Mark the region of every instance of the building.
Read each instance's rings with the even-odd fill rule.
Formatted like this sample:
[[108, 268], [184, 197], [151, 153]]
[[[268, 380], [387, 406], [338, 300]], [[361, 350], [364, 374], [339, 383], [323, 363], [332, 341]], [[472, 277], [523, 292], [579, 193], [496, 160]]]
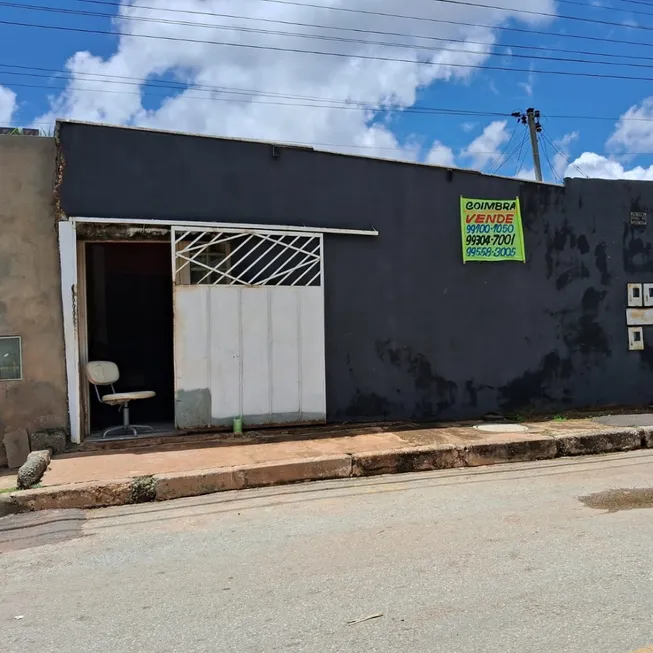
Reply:
[[[246, 423], [291, 423], [311, 421], [440, 420], [475, 418], [493, 410], [508, 413], [649, 403], [653, 331], [629, 330], [626, 323], [628, 284], [653, 283], [652, 225], [653, 183], [573, 179], [560, 186], [489, 176], [474, 172], [342, 155], [274, 144], [65, 122], [58, 125], [60, 176], [58, 190], [64, 300], [71, 427], [74, 441], [89, 432], [94, 408], [78, 366], [88, 358], [110, 356], [119, 361], [128, 387], [156, 389], [158, 400], [138, 407], [142, 420], [175, 423], [178, 428], [204, 428], [228, 423], [241, 413]], [[463, 263], [461, 252], [460, 198], [520, 199], [527, 262]]]
[[39, 431], [68, 429], [68, 414], [61, 301], [60, 273], [53, 196], [56, 150], [54, 139], [22, 135], [0, 135], [0, 224], [2, 231], [0, 242], [0, 468], [6, 465], [3, 435], [24, 428], [31, 435]]
[[[509, 179], [462, 170], [336, 154], [276, 144], [61, 121], [55, 139], [8, 136], [0, 138], [0, 196], [4, 198], [0, 215], [8, 235], [1, 242], [0, 347], [16, 358], [16, 336], [21, 346], [20, 378], [0, 380], [4, 430], [69, 427], [73, 443], [120, 421], [115, 409], [98, 402], [85, 375], [88, 360], [113, 360], [120, 367], [119, 391], [154, 390], [156, 398], [132, 403], [132, 422], [157, 425], [162, 430], [196, 431], [228, 426], [241, 415], [246, 425], [476, 419], [493, 410], [507, 414], [649, 404], [653, 359], [653, 264], [652, 237], [653, 183], [570, 179], [562, 186]], [[506, 202], [520, 201], [526, 262], [463, 262], [460, 197]]]

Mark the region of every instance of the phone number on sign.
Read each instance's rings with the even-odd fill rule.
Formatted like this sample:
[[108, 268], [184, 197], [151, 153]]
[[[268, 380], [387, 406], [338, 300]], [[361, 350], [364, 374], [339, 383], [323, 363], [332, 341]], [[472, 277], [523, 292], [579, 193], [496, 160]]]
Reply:
[[466, 235], [465, 242], [466, 246], [487, 246], [491, 245], [496, 246], [511, 246], [515, 245], [516, 235], [514, 234], [496, 235], [480, 235], [474, 234], [472, 235]]
[[487, 258], [491, 257], [498, 258], [508, 258], [515, 257], [517, 253], [516, 247], [466, 247], [466, 256], [469, 258]]
[[468, 224], [465, 226], [466, 234], [511, 234], [515, 233], [515, 224], [496, 224], [492, 225], [488, 224]]

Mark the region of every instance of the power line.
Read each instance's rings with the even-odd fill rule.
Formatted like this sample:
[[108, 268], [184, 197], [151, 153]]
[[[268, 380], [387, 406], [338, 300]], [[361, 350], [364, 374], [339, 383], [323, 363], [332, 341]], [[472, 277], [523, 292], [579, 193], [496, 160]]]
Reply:
[[[317, 8], [332, 11], [387, 17], [441, 24], [445, 24], [469, 27], [478, 27], [487, 29], [522, 33], [532, 35], [554, 36], [560, 38], [570, 38], [587, 40], [625, 45], [636, 45], [646, 47], [653, 47], [653, 42], [641, 42], [630, 40], [606, 38], [588, 35], [571, 34], [496, 25], [491, 25], [409, 15], [333, 6], [319, 5], [291, 0], [261, 0], [275, 3], [302, 7]], [[220, 16], [219, 14], [194, 10], [165, 9], [140, 5], [129, 5], [133, 8], [144, 8], [155, 9], [170, 12]], [[76, 0], [80, 2], [95, 4], [101, 4], [120, 7], [120, 2], [111, 2], [107, 0]]]
[[515, 154], [519, 150], [520, 152], [525, 140], [525, 136], [523, 136], [521, 141], [514, 145], [513, 149], [506, 153], [499, 165], [491, 170], [490, 174], [499, 174], [501, 170]]
[[[273, 142], [293, 146], [306, 146], [331, 147], [357, 149], [405, 151], [406, 147], [401, 145], [393, 146], [359, 145], [340, 143], [320, 142], [312, 141], [296, 141], [281, 139], [249, 137], [249, 140], [257, 140], [265, 142]], [[500, 170], [512, 157], [519, 150], [521, 157], [521, 149], [525, 143], [529, 134], [525, 132], [521, 142], [515, 145], [504, 161], [494, 172], [489, 172], [486, 174], [498, 174]], [[28, 121], [12, 121], [12, 123], [17, 125], [52, 126], [53, 122], [37, 121]], [[653, 152], [623, 152], [624, 155], [653, 155]], [[491, 151], [476, 151], [472, 153], [475, 155], [491, 155], [496, 154], [495, 150]], [[575, 165], [561, 152], [560, 153], [571, 165]], [[596, 154], [602, 154], [600, 151]], [[581, 172], [580, 168], [576, 168]]]
[[44, 25], [12, 21], [0, 20], [0, 24], [32, 28], [56, 30], [71, 32], [102, 34], [113, 36], [119, 35], [124, 37], [141, 38], [189, 43], [199, 43], [222, 46], [279, 52], [308, 54], [312, 55], [367, 60], [388, 61], [398, 63], [407, 63], [415, 65], [441, 66], [454, 68], [478, 69], [511, 72], [522, 72], [532, 74], [545, 74], [603, 79], [611, 79], [641, 81], [653, 81], [653, 78], [601, 73], [579, 72], [571, 71], [515, 68], [504, 66], [495, 66], [455, 63], [449, 62], [445, 63], [369, 55], [355, 53], [329, 52], [267, 45], [236, 43], [176, 37], [165, 35], [157, 35], [135, 34], [127, 32], [111, 32], [103, 30], [54, 25]]
[[[15, 68], [21, 71], [38, 71], [40, 73], [7, 71], [0, 70], [0, 74], [50, 78], [52, 75], [39, 74], [45, 72], [57, 75], [57, 79], [84, 81], [91, 81], [185, 91], [189, 89], [217, 93], [225, 93], [250, 96], [267, 96], [285, 99], [296, 99], [309, 101], [334, 103], [361, 108], [368, 110], [383, 110], [384, 106], [380, 105], [348, 99], [282, 93], [278, 92], [227, 86], [215, 86], [200, 84], [188, 84], [181, 82], [152, 79], [144, 79], [132, 76], [98, 73], [89, 73], [83, 72], [75, 73], [65, 70], [0, 63], [0, 68]], [[501, 112], [492, 112], [462, 109], [453, 109], [441, 107], [420, 107], [421, 112], [451, 113], [455, 115], [507, 117], [509, 114]], [[85, 77], [79, 79], [80, 74]]]
[[[422, 107], [394, 107], [348, 99], [290, 94], [254, 89], [196, 84], [187, 85], [180, 82], [157, 80], [145, 80], [135, 77], [97, 73], [78, 73], [74, 75], [69, 71], [39, 67], [33, 67], [0, 63], [0, 68], [18, 68], [21, 72], [0, 70], [0, 74], [49, 78], [53, 75], [41, 74], [45, 72], [59, 75], [58, 79], [70, 81], [107, 83], [181, 91], [192, 90], [256, 97], [260, 96], [291, 100], [304, 100], [311, 104], [298, 104], [289, 102], [275, 103], [280, 105], [323, 108], [352, 109], [380, 112], [393, 110], [402, 112], [473, 117], [494, 117], [507, 118], [510, 114], [498, 112], [426, 106]], [[241, 102], [243, 99], [229, 98], [199, 97], [199, 99]], [[122, 93], [127, 92], [105, 89], [91, 89], [83, 87], [76, 90]], [[64, 90], [67, 87], [54, 87], [47, 85], [37, 85], [28, 87], [54, 88]], [[330, 104], [313, 104], [318, 102], [325, 102]], [[40, 72], [22, 72], [23, 70]], [[169, 97], [159, 94], [160, 97]]]
[[[560, 14], [508, 7], [474, 2], [467, 0], [431, 0], [431, 2], [496, 10], [506, 12], [546, 17], [564, 20], [568, 20], [598, 24], [614, 27], [631, 27], [648, 30], [653, 30], [653, 26], [632, 26], [617, 22], [597, 19], [585, 18], [578, 16]], [[609, 7], [596, 7], [604, 9], [638, 15], [653, 16], [653, 13]], [[587, 9], [587, 4], [573, 0], [557, 0], [557, 2], [574, 5], [580, 5]], [[262, 1], [277, 2], [282, 0], [260, 0]]]
[[[406, 146], [357, 145], [349, 143], [339, 143], [308, 141], [295, 141], [283, 139], [276, 139], [265, 137], [258, 139], [254, 137], [249, 137], [250, 140], [260, 140], [266, 142], [274, 142], [291, 146], [324, 147], [343, 148], [361, 150], [373, 150], [406, 151]], [[514, 146], [512, 150], [508, 152], [508, 145], [505, 149], [502, 163], [494, 168], [491, 166], [487, 174], [498, 174], [507, 162], [517, 153], [517, 173], [521, 168], [525, 154], [523, 149], [528, 137], [528, 131], [524, 129], [524, 134], [520, 142]], [[555, 173], [555, 168], [551, 162], [546, 143], [547, 141], [566, 161], [583, 175], [588, 177], [565, 153], [556, 146], [554, 142], [540, 131], [539, 136], [547, 160], [556, 178], [562, 180], [560, 176]], [[36, 121], [12, 121], [12, 124], [21, 125], [19, 124], [50, 127], [54, 122]], [[496, 155], [496, 150], [491, 151], [474, 151], [466, 156], [481, 155]], [[623, 155], [653, 155], [653, 152], [622, 152]], [[420, 149], [424, 149], [425, 145], [420, 145]], [[515, 136], [515, 129], [511, 135]], [[465, 156], [463, 151], [460, 156]]]
[[[53, 74], [48, 75], [0, 70], [0, 74], [33, 76], [49, 78], [54, 74], [64, 81], [96, 82], [120, 84], [156, 89], [175, 90], [179, 91], [194, 90], [207, 92], [258, 97], [269, 97], [288, 100], [301, 100], [309, 102], [334, 103], [331, 105], [282, 103], [282, 105], [307, 107], [357, 109], [381, 112], [388, 111], [474, 117], [493, 117], [506, 119], [511, 117], [512, 113], [435, 106], [401, 107], [357, 101], [347, 98], [338, 98], [290, 94], [267, 90], [225, 86], [215, 86], [150, 79], [111, 74], [95, 73], [72, 73], [66, 70], [0, 63], [0, 68], [15, 68], [21, 70], [45, 72]], [[592, 115], [572, 115], [542, 114], [547, 119], [621, 121], [636, 122], [653, 122], [653, 118], [596, 116]], [[12, 85], [33, 88], [43, 88], [61, 90], [74, 90], [94, 92], [129, 93], [125, 91], [81, 87], [75, 88], [46, 85], [28, 85], [5, 82]], [[212, 97], [197, 97], [203, 100], [219, 100]], [[242, 101], [234, 98], [223, 98], [224, 101]], [[157, 97], [169, 97], [159, 93]], [[81, 74], [85, 77], [77, 79]]]
[[[613, 27], [630, 27], [614, 21], [608, 21], [544, 12], [473, 2], [469, 0], [429, 0], [432, 2], [477, 8], [490, 9], [497, 11], [554, 18], [557, 19], [568, 20], [605, 25]], [[296, 0], [258, 0], [264, 2], [330, 10], [345, 10], [346, 8], [303, 2]], [[352, 9], [348, 11], [359, 13], [370, 13], [397, 18], [410, 18], [418, 20], [429, 20], [429, 18], [396, 15], [383, 12], [374, 12], [366, 10], [356, 10]], [[652, 31], [653, 27], [649, 26], [636, 26], [636, 28]], [[77, 0], [81, 2], [87, 2], [93, 4], [100, 4], [95, 0]], [[571, 4], [585, 4], [569, 0], [559, 0]], [[646, 15], [653, 15], [646, 12], [638, 12], [633, 10], [628, 13], [642, 13]], [[626, 10], [615, 9], [619, 11], [628, 11]], [[139, 5], [131, 5], [137, 7]]]
[[557, 153], [581, 174], [588, 178], [590, 177], [583, 171], [574, 163], [568, 157], [544, 132], [541, 132], [541, 136], [550, 144]]
[[509, 139], [504, 148], [498, 153], [496, 158], [491, 162], [489, 169], [489, 173], [491, 174], [493, 170], [497, 167], [500, 161], [502, 161], [508, 150], [513, 140], [517, 130], [518, 124], [517, 122], [513, 129]]
[[[322, 29], [391, 36], [447, 42], [494, 46], [506, 48], [533, 50], [544, 50], [552, 52], [631, 59], [653, 60], [653, 57], [580, 50], [509, 43], [496, 44], [492, 42], [442, 37], [402, 32], [392, 32], [352, 27], [346, 27], [268, 18], [247, 16], [186, 9], [184, 10], [146, 5], [130, 5], [134, 8], [145, 9], [178, 14], [189, 14], [252, 21], [266, 23], [273, 23], [317, 29]], [[213, 23], [199, 23], [184, 21], [170, 21], [175, 24], [230, 29], [238, 29], [237, 27], [225, 26]], [[80, 2], [92, 2], [92, 4], [121, 7], [120, 2], [111, 2], [107, 0], [76, 0]], [[137, 18], [142, 19], [146, 17], [137, 17], [132, 14], [123, 17], [95, 12], [83, 12], [88, 15], [108, 16], [122, 18], [129, 20]], [[623, 44], [633, 45], [628, 41], [618, 41]], [[71, 13], [76, 10], [64, 10]], [[17, 5], [24, 8], [26, 5]]]
[[581, 116], [577, 115], [555, 115], [542, 113], [540, 117], [547, 119], [581, 120], [601, 120], [622, 121], [653, 122], [653, 118], [639, 118], [625, 117], [621, 116], [617, 118], [610, 118], [597, 116], [585, 115]]
[[[359, 39], [323, 34], [308, 34], [300, 32], [287, 32], [235, 25], [225, 25], [217, 23], [202, 23], [187, 21], [179, 21], [147, 16], [124, 16], [99, 12], [20, 4], [13, 2], [0, 2], [0, 6], [62, 14], [86, 16], [171, 25], [175, 25], [279, 36], [371, 45], [378, 45], [422, 51], [440, 50], [446, 52], [459, 52], [478, 56], [493, 55], [526, 59], [538, 59], [554, 61], [648, 68], [653, 66], [646, 64], [631, 64], [627, 62], [594, 61], [509, 52], [498, 52], [494, 50], [477, 51], [447, 47], [439, 47], [407, 43], [391, 43], [366, 39]], [[420, 36], [398, 32], [385, 32], [355, 28], [339, 27], [291, 21], [253, 18], [234, 14], [217, 14], [209, 12], [191, 12], [229, 18], [259, 21], [319, 29], [327, 29], [410, 38], [417, 38], [449, 43], [461, 43], [471, 45], [485, 45], [497, 48], [513, 48], [604, 57], [653, 61], [653, 57], [565, 49], [503, 43], [497, 44], [480, 41], [430, 36]], [[136, 9], [157, 9], [149, 6], [133, 5]], [[180, 14], [184, 10], [166, 9]], [[111, 6], [120, 6], [110, 2], [101, 2]]]
[[[476, 7], [536, 16], [548, 17], [557, 19], [579, 21], [579, 22], [621, 27], [630, 27], [617, 22], [566, 15], [522, 9], [515, 9], [507, 7], [473, 2], [466, 0], [430, 0], [434, 2], [457, 5]], [[611, 10], [644, 15], [649, 16], [653, 16], [650, 12], [633, 11], [616, 8], [606, 8]], [[562, 3], [584, 6], [587, 9], [587, 4], [571, 0], [556, 0]], [[640, 29], [653, 30], [652, 26], [639, 26]]]
[[501, 164], [495, 168], [493, 174], [498, 174], [504, 166], [518, 151], [521, 153], [523, 147], [527, 137], [527, 133], [524, 134], [520, 142], [514, 146], [512, 150], [505, 156]]
[[[385, 108], [381, 105], [357, 105], [345, 106], [330, 104], [265, 101], [250, 99], [248, 103], [278, 106], [364, 111], [381, 113], [385, 111], [394, 111], [404, 113], [429, 115], [477, 117], [494, 115], [498, 117], [506, 117], [506, 114], [495, 114], [466, 111], [440, 110], [434, 109], [422, 110], [418, 107], [392, 108]], [[51, 90], [90, 92], [151, 97], [170, 98], [170, 94], [132, 92], [101, 87], [96, 88], [55, 86], [43, 84], [31, 84], [0, 81], [4, 85], [23, 88], [39, 88]], [[184, 95], [184, 99], [214, 102], [242, 102], [243, 99], [203, 96]], [[106, 84], [106, 80], [80, 79], [79, 82], [102, 82]], [[222, 91], [228, 93], [244, 94], [240, 91]], [[164, 86], [154, 86], [148, 88], [167, 88]], [[186, 90], [179, 87], [173, 87], [177, 90]], [[7, 71], [0, 71], [0, 73], [11, 74]]]
[[[640, 5], [651, 7], [653, 8], [653, 3], [646, 2], [641, 0], [618, 0], [625, 3]], [[84, 1], [82, 0], [77, 0], [80, 1]]]
[[[299, 146], [309, 146], [328, 147], [358, 149], [383, 150], [400, 151], [405, 151], [406, 147], [401, 145], [393, 146], [359, 145], [340, 143], [336, 143], [309, 141], [276, 140], [270, 138], [252, 139], [251, 136], [249, 140], [259, 140], [265, 142], [276, 142], [282, 145]], [[15, 124], [27, 124], [35, 126], [43, 126], [48, 127], [52, 126], [52, 122], [24, 121], [11, 121]], [[486, 155], [495, 154], [495, 151], [487, 152], [474, 152], [474, 154], [481, 155]], [[519, 147], [515, 146], [513, 153]], [[487, 173], [490, 174], [497, 174], [495, 173]]]
[[[430, 0], [433, 2], [478, 8], [482, 8], [536, 16], [598, 24], [614, 27], [630, 27], [618, 22], [584, 18], [576, 16], [570, 16], [546, 12], [541, 12], [523, 9], [509, 8], [509, 7], [473, 2], [466, 0]], [[260, 0], [258, 1], [272, 3], [331, 10], [343, 10], [346, 8], [338, 7], [332, 7], [324, 5], [303, 2], [296, 0]], [[412, 18], [418, 20], [429, 20], [428, 18], [399, 16], [382, 12], [374, 12], [362, 10], [353, 10], [349, 10], [358, 13], [372, 13], [389, 17]], [[649, 26], [632, 26], [635, 28], [649, 31], [653, 31], [653, 27]], [[87, 2], [92, 0], [77, 0]]]
[[523, 147], [528, 137], [526, 132], [523, 142], [522, 140], [522, 147], [517, 158], [517, 164], [515, 170], [514, 176], [515, 178], [522, 169], [525, 159], [526, 151]]
[[554, 166], [551, 161], [548, 151], [546, 141], [542, 137], [541, 131], [539, 135], [539, 140], [546, 160], [551, 170], [552, 175], [555, 181], [562, 183], [563, 181], [557, 173]]
[[[586, 9], [588, 8], [609, 11], [613, 11], [639, 15], [653, 16], [653, 12], [644, 12], [625, 8], [604, 6], [605, 5], [590, 5], [586, 2], [582, 2], [577, 0], [555, 0], [559, 3], [579, 6]], [[632, 0], [620, 0], [623, 2], [632, 2], [634, 4], [641, 4], [653, 8], [653, 5], [643, 2]]]
[[[632, 67], [649, 69], [653, 68], [653, 64], [633, 63], [626, 61], [606, 61], [537, 55], [530, 53], [500, 52], [490, 50], [474, 51], [467, 48], [440, 47], [401, 43], [318, 34], [309, 34], [298, 32], [292, 32], [216, 24], [181, 21], [174, 21], [161, 18], [134, 16], [117, 16], [108, 13], [92, 12], [31, 5], [23, 5], [12, 2], [0, 2], [0, 6], [5, 6], [31, 10], [51, 12], [60, 14], [91, 16], [149, 23], [166, 24], [270, 35], [309, 39], [382, 46], [422, 52], [440, 51], [445, 52], [457, 52], [475, 56], [496, 56], [536, 60], [541, 60], [558, 62]], [[588, 52], [592, 56], [622, 57], [622, 55]], [[458, 38], [455, 42], [493, 45], [488, 43], [467, 41]], [[647, 59], [653, 61], [653, 57], [639, 57], [627, 55], [623, 58], [634, 59]], [[499, 44], [495, 47], [510, 48], [508, 44]], [[571, 54], [571, 51], [559, 50]], [[441, 37], [441, 41], [449, 41]]]

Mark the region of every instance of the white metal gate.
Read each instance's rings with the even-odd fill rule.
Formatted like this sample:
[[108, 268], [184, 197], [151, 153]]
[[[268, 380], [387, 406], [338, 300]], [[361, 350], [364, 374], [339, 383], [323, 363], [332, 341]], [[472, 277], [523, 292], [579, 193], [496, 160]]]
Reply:
[[175, 322], [175, 366], [176, 420], [178, 428], [192, 428], [232, 423], [232, 418], [242, 416], [245, 424], [278, 424], [326, 420], [323, 269], [323, 239], [321, 234], [237, 229], [194, 229], [177, 226], [172, 228]]

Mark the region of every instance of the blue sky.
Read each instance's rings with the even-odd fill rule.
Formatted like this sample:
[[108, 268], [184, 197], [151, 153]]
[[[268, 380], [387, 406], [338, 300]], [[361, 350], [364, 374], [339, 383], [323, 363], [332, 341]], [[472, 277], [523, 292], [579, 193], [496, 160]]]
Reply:
[[[499, 115], [533, 106], [542, 110], [544, 133], [570, 156], [592, 176], [614, 176], [614, 170], [644, 169], [635, 177], [648, 178], [653, 155], [627, 156], [627, 152], [653, 152], [653, 106], [640, 109], [637, 121], [615, 124], [614, 120], [652, 95], [651, 82], [641, 78], [653, 78], [653, 42], [650, 31], [639, 27], [653, 26], [653, 7], [617, 0], [581, 6], [544, 0], [487, 0], [487, 4], [617, 23], [613, 25], [506, 12], [435, 0], [314, 0], [305, 2], [360, 9], [363, 13], [329, 11], [268, 0], [139, 0], [121, 3], [149, 7], [131, 13], [169, 23], [115, 21], [106, 17], [30, 10], [22, 3], [0, 3], [0, 85], [17, 95], [10, 120], [13, 125], [51, 124], [53, 118], [65, 117], [150, 126], [235, 136], [333, 144], [354, 153], [424, 160], [436, 141], [447, 151], [433, 162], [491, 169], [497, 157], [484, 161], [467, 149]], [[255, 51], [224, 46], [184, 44], [183, 39], [216, 40], [377, 56], [403, 59], [413, 57], [415, 51], [293, 37], [288, 30], [403, 43], [418, 34], [472, 41], [496, 39], [493, 56], [460, 59], [484, 66], [631, 76], [638, 81], [496, 70], [461, 69], [421, 79], [424, 66], [340, 59], [295, 53]], [[267, 92], [251, 105], [252, 95], [209, 100], [165, 88], [138, 97], [139, 83], [147, 78]], [[358, 111], [300, 106], [279, 107], [278, 95], [286, 102], [307, 103], [290, 97], [340, 98], [373, 105], [384, 103], [389, 95], [397, 98], [400, 110], [361, 118]], [[102, 4], [79, 0], [30, 0], [31, 5], [71, 11], [118, 14], [117, 0]], [[484, 30], [365, 14], [377, 11], [517, 29], [532, 31]], [[181, 23], [198, 22], [286, 31], [286, 36], [200, 29]], [[406, 34], [399, 37], [288, 26], [294, 22]], [[165, 33], [182, 42], [116, 36], [118, 28], [160, 36]], [[590, 59], [602, 58], [618, 65], [541, 61], [537, 56]], [[8, 23], [25, 23], [114, 32], [109, 35], [18, 26]], [[423, 106], [488, 114], [475, 116], [413, 112]], [[492, 144], [499, 156], [516, 121], [506, 117], [507, 125]], [[517, 175], [517, 153], [500, 169], [502, 174]], [[568, 37], [564, 34], [627, 41], [622, 44]], [[70, 65], [71, 58], [82, 51], [94, 56]], [[525, 152], [520, 174], [528, 176], [531, 163]], [[224, 19], [215, 13], [248, 16], [250, 20]], [[64, 71], [68, 65], [76, 81], [48, 71]], [[594, 56], [556, 51], [556, 49], [601, 53]], [[524, 128], [519, 126], [511, 146], [521, 140]], [[456, 42], [448, 46], [458, 50], [475, 46]], [[507, 56], [504, 44], [525, 58]], [[608, 159], [579, 159], [584, 152]], [[164, 97], [178, 95], [177, 102], [164, 103]], [[203, 14], [179, 13], [182, 8]], [[554, 178], [545, 162], [548, 180]], [[103, 83], [112, 74], [112, 85]], [[68, 83], [73, 89], [61, 94]], [[82, 85], [92, 90], [77, 92]], [[436, 48], [443, 42], [429, 41]]]

